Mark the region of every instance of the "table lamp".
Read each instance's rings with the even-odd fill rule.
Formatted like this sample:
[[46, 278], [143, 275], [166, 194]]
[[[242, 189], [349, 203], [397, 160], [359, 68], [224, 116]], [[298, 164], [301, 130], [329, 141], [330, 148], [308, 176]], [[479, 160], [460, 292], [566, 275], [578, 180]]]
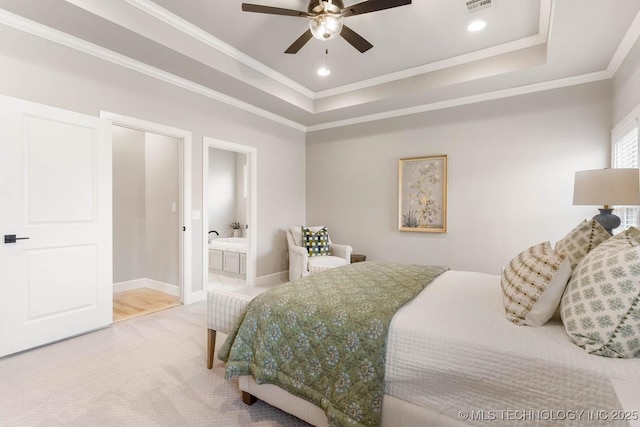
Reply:
[[600, 214], [593, 216], [611, 235], [613, 229], [617, 228], [621, 222], [620, 218], [612, 213], [613, 206], [640, 205], [640, 168], [622, 168], [618, 169], [604, 169], [580, 171], [576, 172], [575, 176], [573, 205], [602, 205], [604, 208], [599, 208]]

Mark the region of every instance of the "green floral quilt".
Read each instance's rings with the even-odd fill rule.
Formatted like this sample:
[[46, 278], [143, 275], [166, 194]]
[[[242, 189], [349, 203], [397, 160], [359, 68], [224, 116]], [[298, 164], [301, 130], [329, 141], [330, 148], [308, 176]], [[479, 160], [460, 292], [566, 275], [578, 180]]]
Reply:
[[322, 408], [327, 415], [331, 426], [380, 426], [384, 385], [386, 340], [389, 324], [396, 311], [420, 292], [435, 278], [448, 269], [443, 267], [363, 262], [337, 268], [277, 287], [256, 297], [235, 325], [217, 356], [226, 363], [226, 379], [242, 375], [252, 375], [258, 384], [267, 383], [274, 384]]

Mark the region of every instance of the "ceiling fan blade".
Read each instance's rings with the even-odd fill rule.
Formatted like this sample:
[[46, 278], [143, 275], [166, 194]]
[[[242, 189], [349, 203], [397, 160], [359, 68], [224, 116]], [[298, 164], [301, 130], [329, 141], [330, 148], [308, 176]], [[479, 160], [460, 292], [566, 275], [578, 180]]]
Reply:
[[340, 35], [349, 43], [358, 50], [362, 53], [364, 53], [374, 46], [373, 45], [346, 25], [344, 24]]
[[305, 11], [301, 11], [281, 8], [274, 7], [254, 4], [242, 3], [242, 10], [246, 12], [252, 12], [269, 14], [290, 16], [307, 17], [313, 15]]
[[308, 30], [300, 36], [285, 52], [285, 53], [290, 54], [294, 54], [298, 52], [313, 36], [310, 30]]
[[346, 16], [358, 15], [373, 12], [397, 7], [411, 4], [411, 0], [369, 0], [345, 8], [341, 10], [341, 15]]

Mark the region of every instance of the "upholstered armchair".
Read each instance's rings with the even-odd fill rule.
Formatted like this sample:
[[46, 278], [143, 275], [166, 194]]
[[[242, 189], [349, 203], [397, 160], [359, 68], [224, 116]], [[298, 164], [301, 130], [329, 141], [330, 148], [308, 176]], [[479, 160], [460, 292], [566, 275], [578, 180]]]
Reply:
[[[303, 277], [329, 269], [349, 264], [352, 251], [352, 246], [333, 243], [328, 239], [330, 254], [319, 256], [309, 256], [308, 251], [303, 242], [302, 226], [293, 226], [286, 232], [289, 252], [289, 281], [296, 281]], [[324, 226], [306, 227], [315, 232], [321, 230]]]

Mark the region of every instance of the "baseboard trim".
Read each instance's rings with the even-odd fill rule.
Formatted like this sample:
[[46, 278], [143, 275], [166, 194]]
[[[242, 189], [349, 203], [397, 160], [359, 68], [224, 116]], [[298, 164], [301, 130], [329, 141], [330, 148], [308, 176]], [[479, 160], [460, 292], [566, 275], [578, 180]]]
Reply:
[[175, 285], [170, 284], [146, 278], [141, 278], [128, 281], [113, 283], [113, 293], [121, 292], [135, 289], [148, 288], [169, 294], [175, 296], [180, 296], [180, 287]]
[[113, 283], [113, 293], [116, 293], [136, 289], [143, 288], [145, 287], [146, 279], [136, 279], [132, 280], [115, 283]]
[[258, 277], [256, 280], [255, 286], [266, 286], [275, 284], [279, 284], [288, 282], [288, 271], [283, 271], [275, 273]]
[[158, 281], [151, 279], [146, 279], [146, 287], [152, 289], [166, 293], [175, 296], [180, 296], [180, 286], [174, 285], [167, 283]]
[[189, 303], [190, 304], [206, 300], [207, 299], [207, 295], [206, 291], [202, 290], [198, 291], [195, 291], [190, 294]]

